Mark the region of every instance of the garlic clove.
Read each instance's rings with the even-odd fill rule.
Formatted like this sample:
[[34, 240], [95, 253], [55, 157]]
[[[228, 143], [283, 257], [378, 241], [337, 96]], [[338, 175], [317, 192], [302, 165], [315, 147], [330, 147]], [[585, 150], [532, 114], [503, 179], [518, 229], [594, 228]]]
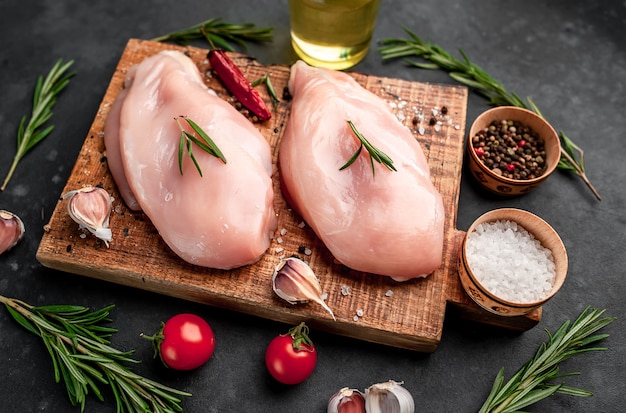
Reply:
[[17, 215], [5, 210], [0, 210], [0, 254], [1, 254], [9, 250], [19, 242], [25, 233], [25, 228], [23, 222]]
[[104, 241], [108, 248], [108, 243], [112, 241], [112, 232], [109, 226], [109, 219], [112, 207], [112, 198], [106, 190], [100, 187], [86, 186], [77, 190], [70, 191], [63, 195], [62, 199], [69, 199], [67, 206], [68, 214], [75, 222], [79, 224], [79, 228], [86, 229], [98, 238]]
[[272, 278], [272, 286], [274, 291], [278, 296], [291, 304], [301, 303], [311, 301], [317, 302], [332, 315], [333, 319], [336, 320], [332, 311], [326, 304], [322, 298], [322, 292], [319, 280], [308, 264], [296, 257], [292, 257], [281, 260], [275, 269]]
[[358, 390], [344, 387], [332, 396], [329, 400], [327, 411], [327, 413], [365, 413], [365, 399], [363, 393]]
[[403, 382], [396, 382], [391, 380], [387, 382], [375, 384], [365, 390], [365, 407], [367, 413], [414, 413], [414, 401], [412, 396], [408, 390], [402, 386]]

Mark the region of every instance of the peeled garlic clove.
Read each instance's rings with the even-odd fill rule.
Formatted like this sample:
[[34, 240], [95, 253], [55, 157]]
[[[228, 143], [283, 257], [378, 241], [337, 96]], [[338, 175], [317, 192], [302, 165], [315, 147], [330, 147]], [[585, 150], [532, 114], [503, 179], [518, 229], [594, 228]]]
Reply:
[[318, 303], [331, 314], [335, 321], [335, 317], [332, 311], [326, 304], [322, 298], [322, 293], [318, 278], [308, 264], [294, 256], [281, 261], [275, 268], [272, 278], [272, 284], [274, 292], [281, 298], [292, 304], [314, 301]]
[[20, 241], [24, 234], [25, 230], [23, 222], [17, 215], [5, 210], [0, 210], [0, 254], [1, 254], [9, 250], [13, 247]]
[[108, 248], [108, 242], [112, 241], [112, 232], [109, 226], [109, 219], [112, 207], [112, 198], [107, 191], [100, 187], [86, 186], [81, 189], [70, 191], [63, 195], [63, 199], [69, 199], [67, 206], [68, 214], [82, 229], [86, 229], [98, 238], [104, 241]]
[[331, 397], [328, 404], [327, 413], [365, 413], [365, 399], [363, 394], [358, 390], [344, 387], [332, 396]]
[[402, 382], [396, 382], [391, 380], [387, 382], [375, 384], [365, 390], [365, 405], [367, 413], [414, 413], [414, 401], [412, 396], [408, 390], [402, 386]]

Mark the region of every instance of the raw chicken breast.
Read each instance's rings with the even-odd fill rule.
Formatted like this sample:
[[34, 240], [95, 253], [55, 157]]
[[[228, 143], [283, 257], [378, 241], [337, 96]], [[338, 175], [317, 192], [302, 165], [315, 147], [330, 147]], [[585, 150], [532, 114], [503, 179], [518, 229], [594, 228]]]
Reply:
[[140, 205], [135, 197], [125, 176], [120, 149], [119, 130], [121, 109], [128, 89], [126, 88], [121, 91], [116, 99], [111, 106], [104, 125], [104, 139], [109, 169], [115, 181], [122, 198], [130, 209], [136, 211], [141, 209]]
[[[363, 88], [346, 73], [311, 67], [299, 60], [291, 69], [289, 89], [293, 98], [291, 111], [279, 149], [279, 167], [282, 189], [286, 199], [311, 227], [338, 261], [355, 270], [389, 276], [398, 281], [426, 276], [439, 267], [442, 261], [444, 212], [441, 196], [432, 184], [426, 159], [419, 144], [414, 137], [398, 120], [383, 100]], [[351, 120], [359, 131], [370, 143], [390, 157], [397, 172], [387, 169], [384, 165], [374, 162], [375, 174], [373, 174], [368, 151], [364, 148], [354, 163], [343, 170], [339, 170], [359, 148], [359, 142], [346, 121]]]
[[[197, 68], [189, 58], [179, 52], [162, 52], [146, 59], [129, 72], [127, 90], [113, 106], [118, 112], [107, 126], [107, 142], [117, 133], [119, 140], [118, 152], [123, 172], [113, 173], [118, 186], [128, 185], [139, 206], [151, 220], [163, 239], [174, 252], [189, 263], [212, 268], [228, 269], [256, 262], [267, 249], [277, 225], [277, 219], [273, 206], [272, 169], [270, 146], [250, 121], [205, 86]], [[206, 153], [194, 144], [193, 151], [202, 171], [202, 177], [185, 151], [183, 159], [183, 175], [179, 172], [178, 151], [181, 132], [175, 118], [185, 116], [197, 123], [212, 139], [225, 156], [227, 163]], [[115, 145], [107, 146], [110, 168], [121, 166], [111, 162], [111, 156], [115, 157]], [[119, 123], [115, 129], [116, 116]]]

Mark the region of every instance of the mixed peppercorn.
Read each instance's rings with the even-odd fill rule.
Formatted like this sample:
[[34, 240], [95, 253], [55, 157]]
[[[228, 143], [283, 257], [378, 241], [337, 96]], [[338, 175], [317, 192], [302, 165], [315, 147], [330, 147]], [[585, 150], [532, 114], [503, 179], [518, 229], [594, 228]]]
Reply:
[[505, 120], [496, 120], [472, 137], [472, 146], [475, 153], [483, 164], [496, 174], [510, 179], [523, 180], [533, 179], [542, 175], [546, 169], [546, 156], [543, 139], [530, 128], [517, 121]]

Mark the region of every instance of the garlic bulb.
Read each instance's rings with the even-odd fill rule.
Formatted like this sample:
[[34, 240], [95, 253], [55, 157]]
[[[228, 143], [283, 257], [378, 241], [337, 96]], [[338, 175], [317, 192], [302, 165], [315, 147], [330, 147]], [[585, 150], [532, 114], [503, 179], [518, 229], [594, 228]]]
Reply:
[[301, 303], [311, 301], [317, 302], [332, 315], [333, 319], [335, 320], [334, 314], [321, 297], [322, 293], [318, 278], [308, 264], [294, 256], [281, 261], [275, 268], [272, 278], [272, 286], [275, 293], [281, 298], [292, 304]]
[[112, 241], [112, 232], [109, 226], [109, 219], [112, 207], [112, 198], [107, 191], [100, 187], [86, 186], [81, 189], [70, 191], [63, 195], [63, 199], [68, 199], [67, 209], [70, 217], [77, 223], [81, 229], [86, 229], [98, 238], [105, 242], [107, 248], [109, 242]]
[[365, 409], [367, 413], [414, 413], [414, 401], [409, 391], [405, 388], [401, 386], [403, 382], [396, 382], [391, 380], [387, 382], [375, 384], [365, 390]]
[[387, 382], [374, 384], [366, 389], [364, 394], [358, 390], [345, 387], [340, 390], [331, 397], [328, 404], [327, 413], [414, 413], [414, 401], [409, 391], [402, 387], [402, 382], [396, 382], [392, 380]]
[[0, 210], [0, 254], [1, 254], [9, 250], [19, 242], [24, 235], [25, 229], [23, 222], [17, 215], [5, 210]]
[[341, 389], [330, 398], [327, 409], [327, 413], [365, 413], [365, 399], [363, 394], [358, 390], [345, 387]]

